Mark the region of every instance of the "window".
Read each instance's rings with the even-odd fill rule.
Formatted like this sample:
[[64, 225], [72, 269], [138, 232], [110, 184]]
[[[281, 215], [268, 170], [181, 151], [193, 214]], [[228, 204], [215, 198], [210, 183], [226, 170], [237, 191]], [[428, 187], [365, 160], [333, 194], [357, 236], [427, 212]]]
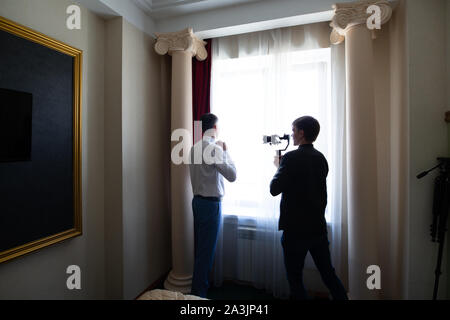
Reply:
[[[226, 193], [223, 203], [223, 214], [251, 217], [265, 217], [278, 218], [279, 210], [279, 199], [274, 199], [269, 192], [270, 181], [276, 171], [273, 162], [276, 150], [284, 148], [284, 144], [277, 146], [263, 145], [262, 135], [274, 135], [291, 134], [292, 121], [303, 115], [311, 115], [321, 122], [321, 130], [318, 140], [314, 143], [315, 147], [325, 155], [331, 167], [330, 102], [331, 98], [330, 83], [330, 48], [321, 49], [245, 57], [232, 59], [213, 59], [212, 76], [212, 91], [211, 111], [219, 117], [219, 138], [227, 143], [231, 156], [236, 163], [238, 179], [235, 183], [226, 183]], [[327, 208], [326, 219], [331, 220]], [[287, 151], [295, 149], [292, 143]], [[330, 184], [330, 174], [326, 183]]]

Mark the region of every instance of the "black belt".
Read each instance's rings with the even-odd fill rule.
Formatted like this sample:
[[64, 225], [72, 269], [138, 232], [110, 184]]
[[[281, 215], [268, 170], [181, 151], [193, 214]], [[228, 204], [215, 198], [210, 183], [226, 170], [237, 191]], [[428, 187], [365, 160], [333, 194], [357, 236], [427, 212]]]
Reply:
[[221, 201], [221, 198], [219, 197], [206, 197], [199, 195], [194, 195], [194, 199], [195, 197], [210, 201], [219, 202]]

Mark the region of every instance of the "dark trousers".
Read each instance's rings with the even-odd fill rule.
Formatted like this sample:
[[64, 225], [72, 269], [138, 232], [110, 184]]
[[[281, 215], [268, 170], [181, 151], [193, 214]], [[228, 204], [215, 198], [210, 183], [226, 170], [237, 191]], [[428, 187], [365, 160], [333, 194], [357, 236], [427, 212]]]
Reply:
[[329, 248], [329, 242], [326, 235], [313, 238], [301, 238], [295, 233], [284, 231], [281, 239], [284, 255], [285, 266], [291, 294], [290, 298], [296, 300], [304, 300], [309, 298], [304, 286], [303, 277], [303, 273], [304, 263], [306, 256], [309, 250], [323, 281], [330, 291], [334, 300], [348, 300], [346, 291], [336, 274], [331, 262], [331, 258]]
[[194, 219], [194, 270], [192, 284], [191, 294], [201, 297], [206, 298], [207, 293], [209, 286], [209, 274], [212, 268], [220, 223], [221, 217], [221, 201], [213, 201], [197, 197], [193, 197], [192, 204]]

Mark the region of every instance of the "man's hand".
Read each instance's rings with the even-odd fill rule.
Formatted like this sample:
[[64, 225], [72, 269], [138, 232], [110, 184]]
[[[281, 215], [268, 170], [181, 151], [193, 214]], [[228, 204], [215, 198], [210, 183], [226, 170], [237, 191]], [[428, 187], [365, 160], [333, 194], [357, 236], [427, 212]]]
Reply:
[[281, 160], [283, 156], [275, 156], [274, 159], [274, 165], [278, 168], [279, 168]]
[[227, 147], [225, 142], [221, 141], [217, 141], [216, 144], [220, 146], [224, 151], [227, 151]]

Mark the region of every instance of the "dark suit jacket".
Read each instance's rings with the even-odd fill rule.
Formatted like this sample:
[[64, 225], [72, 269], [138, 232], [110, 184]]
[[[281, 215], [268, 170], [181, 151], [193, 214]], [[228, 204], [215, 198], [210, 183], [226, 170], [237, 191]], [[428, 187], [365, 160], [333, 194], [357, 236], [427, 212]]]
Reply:
[[280, 208], [279, 230], [292, 230], [300, 236], [313, 237], [327, 234], [327, 230], [325, 216], [325, 211], [327, 203], [327, 198], [326, 179], [328, 172], [328, 164], [326, 159], [323, 154], [314, 148], [312, 144], [302, 145], [296, 150], [287, 153], [283, 156], [278, 170], [270, 184], [270, 191], [273, 196], [282, 193]]

